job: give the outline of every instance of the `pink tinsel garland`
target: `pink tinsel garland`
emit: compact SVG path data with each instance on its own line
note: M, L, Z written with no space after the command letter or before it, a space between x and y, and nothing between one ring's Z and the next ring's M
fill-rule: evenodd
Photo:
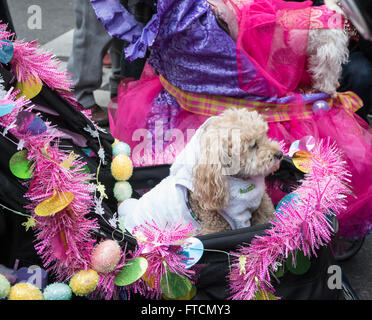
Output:
M148 222L144 225L138 226L133 230L133 234L137 237L138 243L138 248L133 255L133 258L140 256L145 258L148 262L148 268L146 273L150 275L152 286L150 287L143 278L126 288L129 298L131 293L139 293L151 299L160 299L162 292L160 287L161 277L168 271L189 278L193 284L195 281L195 271L192 269L186 269L183 260L187 259L184 255L180 254L180 242L191 236L195 230L191 224L184 226L180 224L165 225L164 229L158 227L156 223L152 220L152 224Z
M41 49L39 44L34 41L30 42L14 39L14 34L7 31L7 24L0 24L0 40L11 40L14 48L13 56L11 60L11 72L15 75L17 82L29 82L35 79L45 84L53 90L54 90L64 99L79 110L82 110L75 97L71 92L72 83L67 79L70 77L65 70L60 71L58 70L60 63L55 55L48 53Z
M315 157L311 162L311 170L306 176L301 186L294 191L301 199L295 203L292 201L282 206L279 211L274 212L275 218L271 220L272 228L266 231L266 235L254 238L249 246L241 246L236 254L239 258L232 263L232 269L229 275L230 287L232 294L231 299L238 300L251 300L259 289L274 293L270 274L274 272L273 267L276 263L283 263L294 250L302 250L307 257L316 256L316 250L330 241L333 230L325 214L336 215L345 209L346 197L352 192L348 186L350 174L346 168L346 162L342 160L342 155L335 145L327 141L320 141L312 151Z
M66 281L78 270L90 268L90 258L95 242L91 234L93 230L98 228L97 220L85 218L94 205L93 197L94 185L90 184L94 176L84 173L82 167L87 164L78 159L71 160L71 167L68 169L61 166L62 162L68 159L69 155L59 150L58 139L58 132L46 122L47 130L43 133L35 136L20 134L15 124L19 112L32 110L33 106L29 100L16 97L19 92L11 88L1 102L6 103L14 103L14 108L10 113L0 118L0 126L5 128L4 135L8 132L12 133L18 140L24 142L19 146L28 150L28 160L32 162L32 180L23 183L28 186L28 192L24 195L32 202L25 207L30 211L36 223L37 242L35 248L42 259L45 267L55 272L59 281ZM12 39L14 53L10 63L11 69L16 75L17 81L27 81L34 75L51 88L66 98L71 103L75 103L66 74L57 70L58 65L54 56L43 52L36 43L28 43ZM39 203L52 196L54 191L62 192L66 191L73 194L74 198L67 208L49 217L39 217L35 215L34 210ZM0 28L0 39L10 39L13 35L6 30L6 25L2 24Z

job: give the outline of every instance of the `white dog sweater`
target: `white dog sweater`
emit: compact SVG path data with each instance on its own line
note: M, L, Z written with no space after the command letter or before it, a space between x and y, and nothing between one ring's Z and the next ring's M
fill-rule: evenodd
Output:
M190 223L197 229L201 227L188 205L188 201L187 190L193 191L192 173L199 151L199 142L201 132L205 126L212 118L209 118L196 132L190 141L179 155L178 155L170 169L170 175L161 181L158 185L138 199L130 199L126 200L119 206L118 211L119 215L124 218L124 225L130 233L134 227L149 222L155 221L160 228L164 228L166 224L180 223L185 226ZM227 208L218 212L223 216L233 229L249 227L252 214L260 205L265 189L265 182L263 176L259 176L246 180L239 179L229 176L228 179L230 196L229 203Z

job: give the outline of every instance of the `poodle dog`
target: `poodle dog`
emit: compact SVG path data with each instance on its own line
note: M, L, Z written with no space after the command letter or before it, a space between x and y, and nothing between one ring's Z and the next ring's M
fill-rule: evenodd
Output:
M256 111L251 112L245 109L229 109L220 115L210 118L197 130L192 138L176 158L170 169L170 175L139 199L128 199L121 203L118 209L119 216L123 218L126 229L132 233L136 231L135 227L153 221L160 228L174 223L191 224L195 229L197 234L205 234L246 227L256 224L266 223L273 217L274 207L269 197L265 191L265 177L279 168L283 154L280 150L280 144L267 138L268 125Z
M200 138L200 151L195 165L193 169L193 192L189 191L189 200L191 208L200 222L201 226L200 232L203 234L212 233L266 223L273 217L274 207L269 197L265 191L265 177L278 169L283 155L277 142L270 140L267 136L268 125L256 111L250 112L245 109L231 109L226 111L221 115L216 117L207 124Z
M339 80L341 77L343 64L347 63L349 56L348 46L349 40L349 33L342 28L328 29L319 27L309 30L306 53L307 57L307 69L311 76L311 87L299 88L301 92L313 92L315 91L328 93L333 96L337 95L336 91L339 86ZM239 27L237 19L239 9L245 5L256 0L207 0L211 7L220 26L236 41L239 33ZM329 12L336 12L330 23L337 22L337 19L342 19L342 11L339 6L337 0L325 0L325 5L322 9ZM318 18L320 10L316 7L312 7L311 16L314 17L314 22ZM291 32L292 41L296 41L296 31ZM345 18L345 29L348 22ZM301 31L297 35L301 35Z

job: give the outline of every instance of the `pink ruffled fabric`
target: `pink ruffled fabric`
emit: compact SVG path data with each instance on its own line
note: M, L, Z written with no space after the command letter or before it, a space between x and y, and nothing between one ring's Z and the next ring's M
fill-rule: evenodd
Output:
M263 76L269 83L272 89L259 93L265 96L277 95L281 97L295 92L300 86L309 85L310 78L306 69L307 58L306 54L309 30L323 28L342 29L344 21L342 16L329 10L326 6L312 7L312 1L299 2L290 2L279 0L255 0L243 6L237 16L239 20L239 35L237 41L237 56L239 72L239 83L241 88L250 94L255 92L256 84ZM245 66L247 62L253 62L258 71L254 79L244 74Z

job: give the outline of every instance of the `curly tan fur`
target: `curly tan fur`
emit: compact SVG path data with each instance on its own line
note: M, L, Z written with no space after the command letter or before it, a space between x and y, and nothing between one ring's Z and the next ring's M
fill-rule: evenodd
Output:
M243 179L247 179L253 176L265 176L279 167L279 160L274 156L280 149L278 143L267 138L268 125L256 111L250 112L245 109L230 109L217 117L207 125L200 138L200 150L193 174L193 191L189 197L191 206L201 221L201 233L211 233L230 229L230 227L218 211L227 207L230 199L227 177L232 176ZM269 197L265 194L260 207L254 214L252 223L266 223L272 216L274 209Z

